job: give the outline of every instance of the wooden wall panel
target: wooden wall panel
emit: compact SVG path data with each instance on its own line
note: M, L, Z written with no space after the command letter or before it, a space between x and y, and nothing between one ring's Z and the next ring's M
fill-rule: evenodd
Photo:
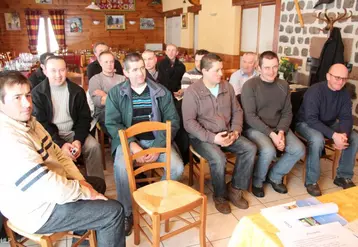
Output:
M70 33L69 22L65 23L66 39L66 43L69 50L87 49L91 49L93 44L99 41L103 41L115 48L134 50L144 50L144 43L164 43L164 16L162 13L162 6L148 6L149 0L136 0L136 12L98 11L85 10L85 7L92 1L88 0L52 0L53 5L40 4L36 4L34 0L0 0L2 2L0 5L0 51L15 50L18 52L28 52L28 41L26 28L24 11L26 8L35 9L41 9L43 13L47 15L49 9L65 9L66 18L77 17L82 18L83 28L83 33ZM117 30L105 31L105 14L124 14L126 21L126 30ZM21 21L21 31L6 31L5 24L3 13L14 11L19 12ZM155 30L140 30L140 18L154 18L155 22ZM93 20L98 20L101 22L98 26L92 23ZM128 20L136 21L136 24L130 25Z

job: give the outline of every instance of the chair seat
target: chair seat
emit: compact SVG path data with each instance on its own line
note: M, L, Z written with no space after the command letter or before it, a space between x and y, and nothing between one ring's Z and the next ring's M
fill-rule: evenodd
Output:
M28 233L22 230L14 225L9 221L7 221L7 226L13 231L17 233L22 236L37 242L40 242L40 239L44 236L50 236L53 234L34 234Z
M153 183L138 189L133 193L133 197L135 201L144 211L150 215L157 213L162 214L182 207L198 200L201 200L202 196L199 192L186 185L176 181L170 180L166 180Z

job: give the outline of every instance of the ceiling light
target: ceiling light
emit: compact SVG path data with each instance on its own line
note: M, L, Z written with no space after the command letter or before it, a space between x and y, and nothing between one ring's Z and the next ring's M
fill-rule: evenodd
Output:
M95 2L91 2L91 4L86 7L86 9L99 10L100 10L100 7L98 5L97 6Z

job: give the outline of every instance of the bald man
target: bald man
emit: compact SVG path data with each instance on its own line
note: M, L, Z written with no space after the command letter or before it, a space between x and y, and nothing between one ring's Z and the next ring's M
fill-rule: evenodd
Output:
M258 75L257 71L255 70L257 58L256 54L252 52L248 52L243 55L240 66L240 69L233 73L230 78L229 82L233 87L234 88L236 97L239 99L241 94L242 88L245 82L253 77Z
M317 182L320 176L320 157L324 148L324 138L333 139L336 148L343 151L340 159L336 177L333 183L345 189L355 186L352 180L356 154L358 146L358 134L352 130L353 121L352 114L352 104L350 95L344 87L348 78L348 69L342 64L333 64L326 75L327 80L316 84L309 88L304 96L303 102L299 110L297 118L296 131L306 139L308 143L307 163L305 185L308 193L314 196L321 196L321 191Z

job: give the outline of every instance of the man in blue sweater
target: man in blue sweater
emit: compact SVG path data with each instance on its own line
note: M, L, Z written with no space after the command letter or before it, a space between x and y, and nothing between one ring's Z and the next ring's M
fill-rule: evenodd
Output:
M342 64L333 64L326 76L327 80L316 84L309 88L305 94L304 98L297 117L296 131L308 141L308 148L305 186L309 194L313 196L320 196L321 192L317 182L320 176L320 157L324 148L324 138L333 139L335 148L343 151L340 159L336 177L333 183L346 189L355 186L352 180L356 154L358 146L358 134L352 130L353 121L352 116L352 104L350 96L348 92L344 87L348 78L348 69Z

